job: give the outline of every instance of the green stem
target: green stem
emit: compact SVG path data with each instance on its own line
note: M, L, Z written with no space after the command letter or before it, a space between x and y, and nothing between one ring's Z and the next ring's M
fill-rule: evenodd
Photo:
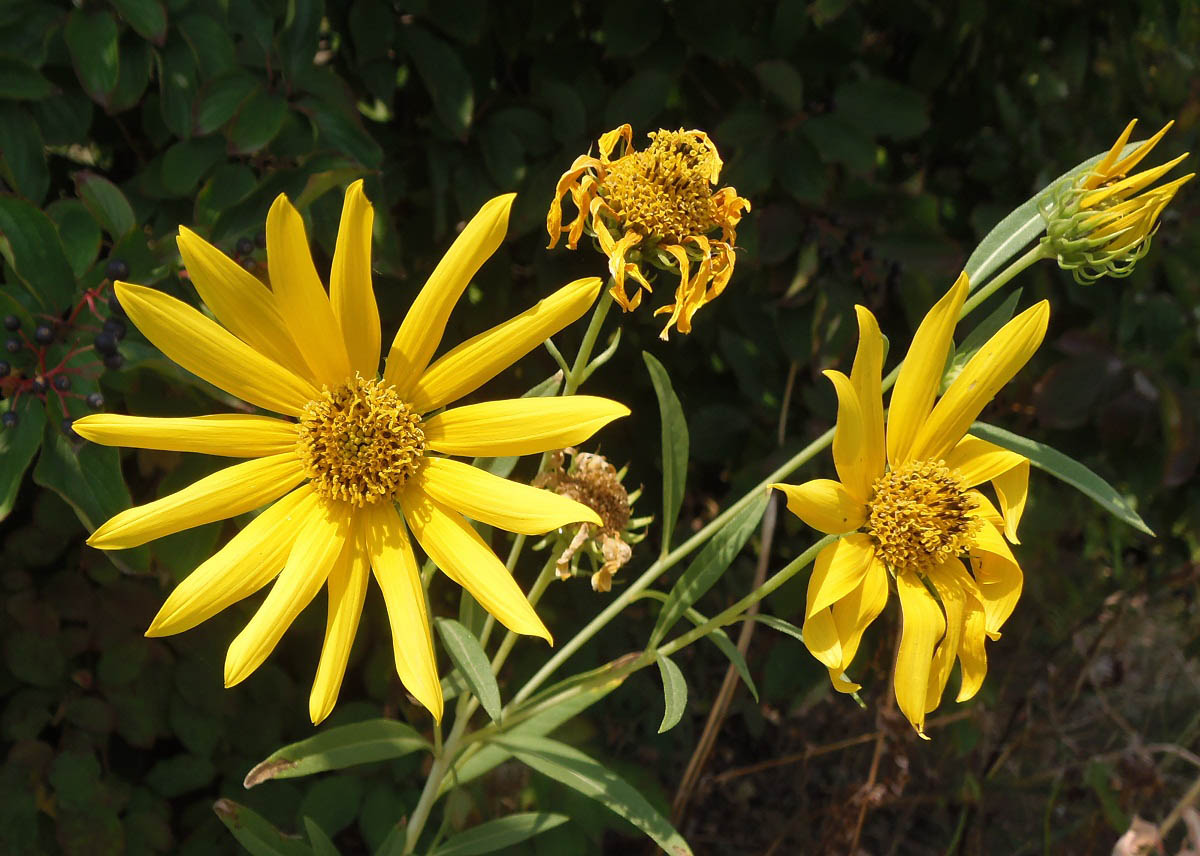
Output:
M609 287L604 289L596 305L573 364L567 376L562 395L573 395L583 381L586 369L606 316L613 302L611 291L612 283L610 279Z
M1036 262L1051 255L1048 247L1040 242L998 274L978 288L974 292L965 303L960 314L960 319L964 318L995 292L1018 274Z

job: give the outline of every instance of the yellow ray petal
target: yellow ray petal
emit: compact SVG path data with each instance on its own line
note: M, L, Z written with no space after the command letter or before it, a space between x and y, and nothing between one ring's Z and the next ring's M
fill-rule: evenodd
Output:
M375 577L383 594L392 634L394 658L398 674L405 688L440 722L443 712L443 697L439 680L426 600L415 558L402 520L391 503L378 503L368 508L363 518L363 529Z
M866 522L867 508L863 502L854 498L841 483L827 479L815 479L800 485L774 484L770 486L785 493L788 510L812 527L827 534L842 534L860 528Z
M221 324L243 341L283 367L310 382L313 378L301 352L293 340L272 293L260 280L235 261L185 227L180 227L177 243L190 279L201 298Z
M873 465L868 463L864 417L854 385L843 373L831 369L822 373L834 384L838 400L838 409L833 448L835 467L844 488L858 501L865 502L870 493L871 485L879 475L868 470Z
M855 306L860 335L851 373L851 381L857 394L863 425L862 451L863 466L868 488L873 481L884 474L886 458L881 382L884 349L883 338L876 320L872 313L863 306Z
M85 416L72 423L74 430L86 439L101 445L199 453L233 457L259 457L279 454L294 450L297 440L297 431L295 423L264 416L235 414L219 414L177 418L141 417L107 413L97 413Z
M309 701L310 719L315 726L326 718L335 706L361 616L369 572L369 561L356 533L350 533L328 576L328 601L325 637Z
M304 501L293 515L295 538L286 563L267 596L251 620L230 644L225 661L224 682L226 687L232 687L248 677L269 655L292 622L314 598L326 581L343 547L353 522L344 505L326 502L314 494Z
M471 465L446 458L427 458L412 485L434 499L474 520L514 532L528 535L541 534L573 522L588 522L599 526L603 525L598 514L586 505L553 492L501 478Z
M417 412L424 413L440 408L470 393L505 369L553 335L582 316L593 303L603 284L599 278L591 277L574 281L536 304L527 311L464 342L434 362L422 375L408 398Z
M985 523L981 528L970 551L971 563L985 613L985 628L989 637L996 640L1000 637L1000 629L1015 608L1023 588L1023 573L1007 544L995 526Z
M1138 120L1133 118L1127 125L1101 161L1094 166L1081 186L1086 189L1094 188L1105 181L1109 176L1112 168L1128 140Z
M902 573L895 576L902 613L902 632L895 666L894 685L897 705L921 737L925 739L924 726L929 679L935 647L945 633L946 625L941 608L915 573Z
M961 668L961 683L956 702L964 702L973 697L981 687L987 672L987 662L985 646L986 634L986 618L978 585L960 562L952 569L964 593L964 604L963 627L959 643L958 655Z
M256 517L215 554L199 566L175 588L159 610L145 634L149 637L167 636L191 629L236 602L252 594L271 581L283 567L298 532L291 521L298 508L312 493L310 485L303 485L275 503Z
M868 535L861 533L853 533L836 541L819 552L807 590L806 618L833 605L860 587L875 559L874 544Z
M1160 178L1189 156L1185 153L1163 164L1135 174L1117 182L1089 192L1080 199L1079 206L1082 211L1093 207L1110 198L1121 199L1138 192Z
M805 645L813 656L830 670L835 687L839 682L833 679L833 675L842 673L843 656L835 622L831 610L827 608L805 619L802 626L802 636Z
M945 456L945 465L952 470L956 470L963 481L963 486L969 488L993 479L1027 460L1021 455L989 442L971 435L965 435Z
M1017 535L1017 529L1027 500L1030 462L1026 459L1016 466L994 477L992 481L1001 505L1004 521L1004 532L1009 541L1015 544L1019 542Z
M865 576L858 587L833 605L831 609L842 649L842 663L840 673L834 677L834 687L844 692L853 692L848 687L856 685L844 676L844 670L850 667L866 630L884 609L888 598L888 573L884 564L876 558L869 563Z
M900 371L891 397L887 429L887 455L893 469L906 462L912 457L910 450L918 431L929 415L942 377L954 330L969 287L965 271L950 289L927 314L919 326Z
M1146 157L1174 124L1174 119L1167 122L1158 132L1143 142L1130 154L1116 163L1109 166L1108 171L1110 175L1126 175ZM1130 131L1134 123L1130 122ZM1121 151L1118 147L1117 152Z
M1049 301L1041 301L1006 324L970 359L918 430L911 451L912 456L919 459L935 460L943 458L963 436L985 406L996 394L1026 363L1041 344L1049 319Z
M332 388L344 383L353 373L343 337L336 334L338 327L331 304L313 263L302 217L285 195L279 194L269 211L266 226L268 268L273 292L280 312L315 378Z
M341 332L352 369L368 379L375 379L379 369L381 341L380 320L373 289L371 267L373 208L364 193L362 179L352 183L346 191L330 277L330 303Z
M187 304L156 290L118 281L115 290L122 306L136 327L169 358L184 368L231 394L257 406L293 416L299 415L307 403L318 395L318 390L310 383L266 357Z
M305 478L303 467L294 453L290 452L235 464L206 477L179 491L154 501L119 513L98 528L86 542L97 549L122 549L137 546L162 536L214 521L226 519L260 507L289 491Z
M418 490L409 489L401 496L404 516L421 546L439 568L474 597L490 613L509 629L518 633L538 636L552 642L550 634L509 572L475 530L457 513Z
M503 456L532 454L579 444L614 419L628 415L630 409L617 402L593 396L575 395L561 397L500 400L464 406L444 411L421 424L428 448L444 454L463 456Z
M515 194L505 194L488 201L466 226L443 257L409 309L391 345L384 372L384 379L395 386L399 396L407 399L412 389L425 370L442 337L450 312L476 272L500 245L507 231L509 213Z
M933 567L926 573L937 592L943 608L945 617L945 633L934 654L930 669L925 701L926 713L933 711L938 706L959 653L966 607L966 595L959 581L961 574L956 574L951 566L956 565L961 569L961 561L953 556L940 566Z
M975 507L967 513L971 516L978 517L1000 529L1004 529L1004 521L1001 514L984 494L977 490L969 490L966 495L974 502Z

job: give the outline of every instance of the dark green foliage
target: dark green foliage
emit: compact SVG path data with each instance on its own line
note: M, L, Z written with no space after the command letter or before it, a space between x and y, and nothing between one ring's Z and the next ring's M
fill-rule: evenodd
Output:
M124 278L197 303L172 240L186 224L261 273L264 215L277 193L286 192L306 214L320 270L329 269L343 186L362 176L377 210L374 272L387 337L463 221L496 192L519 192L508 237L452 318L446 341L455 343L521 310L571 278L605 272L598 253L545 252L544 214L557 177L606 130L629 121L639 142L657 126L707 129L727 164L721 178L754 204L739 233L737 270L726 294L696 315L694 334L662 344L646 309L625 319L621 349L584 390L625 401L635 414L601 434L601 451L647 488L638 508L661 509L658 397L638 355L645 348L664 366L687 419L692 454L674 544L832 423L836 404L820 369L850 365L856 301L875 310L896 354L987 229L1049 179L1107 146L1131 116L1142 118L1146 135L1168 118L1181 118L1155 162L1196 143L1194 57L1200 18L1190 4L769 2L569 2L218 0L12 1L0 5L0 310L6 326L0 431L0 735L8 748L0 778L0 853L232 853L227 826L264 842L283 829L283 852L324 852L306 817L347 854L373 852L414 805L421 780L419 754L353 770L339 786L319 777L241 789L245 772L283 744L312 736L305 704L323 628L323 601L300 618L268 665L234 691L221 689L222 653L257 602L246 603L178 638L142 638L165 593L233 530L215 525L107 556L83 546L86 532L117 511L177 489L207 467L174 455L103 449L80 441L64 422L98 409L166 416L225 410L229 404L124 328L110 282ZM861 842L870 852L1066 852L1108 852L1128 816L1164 817L1195 772L1127 748L1154 743L1195 747L1196 534L1200 526L1200 376L1195 357L1200 235L1192 187L1169 208L1154 248L1130 279L1081 288L1047 262L1021 279L1024 303L1050 296L1054 310L1046 348L982 418L1070 453L1130 497L1158 540L1125 527L1061 484L1035 474L1019 552L1027 574L1025 596L992 655L992 671L971 716L931 730L934 744L918 745L888 718L886 683L893 642L884 621L868 634L855 671L870 709L830 696L824 671L793 637L760 628L746 657L763 693L760 705L739 694L707 770L714 773L876 731L889 733ZM847 852L875 742L712 785L676 825L698 852ZM655 670L639 673L557 736L615 768L665 814L728 660L710 645L673 654L693 700L675 729L656 736L661 690ZM562 854L626 848L630 826L546 776L502 768L462 787L466 807L450 832L521 809L560 812L572 819L509 851ZM386 715L429 729L395 682L381 599L373 588L333 725ZM640 603L571 661L579 670L643 647L655 613ZM553 585L539 610L557 636L568 638L604 601L576 581ZM549 356L536 353L487 388L490 396L517 395L555 371ZM754 569L743 555L696 605L706 615L747 591ZM803 551L814 534L781 513L772 569ZM801 624L803 577L770 598L767 611ZM540 644L521 643L511 659L515 676L527 675L546 655ZM51 374L40 399L32 390L40 360L71 369L68 390ZM650 562L659 537L646 540L614 583L619 588ZM458 591L438 580L432 591L434 613L454 616ZM832 474L828 454L802 475ZM787 400L789 421L779 443L780 404ZM674 286L660 276L651 305ZM580 330L559 337L570 354Z

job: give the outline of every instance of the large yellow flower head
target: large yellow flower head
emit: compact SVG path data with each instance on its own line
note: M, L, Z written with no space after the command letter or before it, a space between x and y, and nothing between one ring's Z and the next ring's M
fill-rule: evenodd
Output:
M614 283L611 294L624 311L632 311L642 303L642 289L652 292L645 263L679 276L674 303L659 307L654 314L670 313L660 337L665 340L672 325L681 333L689 333L695 312L723 292L732 275L735 262L736 227L750 203L729 186L713 192L723 163L707 134L699 130L658 131L649 133L651 144L641 151L633 148L631 125L625 124L599 137L599 157L581 155L560 179L546 221L552 249L565 231L568 249L574 249L585 232L595 237L607 258ZM577 208L576 218L563 227L562 201L568 193ZM626 291L626 277L638 284L631 298ZM709 237L719 230L719 238Z
M358 181L346 193L327 295L313 263L301 216L282 194L269 211L266 230L270 288L191 231L181 228L178 244L193 284L217 321L160 291L120 282L115 291L131 320L163 353L186 369L252 405L281 414L158 418L97 414L76 421L77 433L97 443L248 458L171 495L118 514L95 531L87 543L102 549L125 549L180 530L269 506L173 590L146 633L152 637L185 631L275 580L262 605L227 650L225 686L240 683L265 660L296 616L328 585L328 625L309 705L314 724L326 717L336 701L372 572L383 594L392 630L396 668L405 687L440 720L443 704L425 599L409 531L436 565L512 631L551 638L507 569L465 517L515 532L535 535L575 521L600 522L595 512L564 497L497 477L451 457L526 455L578 443L629 409L613 401L589 396L503 400L442 409L484 383L588 310L602 286L597 277L572 282L520 315L453 348L431 363L452 308L472 278L505 237L512 194L493 199L471 220L420 291L392 343L380 376L381 334L370 269L373 210Z
M886 422L880 389L884 342L873 314L857 306L860 340L850 376L827 370L840 402L832 454L840 481L817 479L798 486L774 485L787 495L788 509L819 531L842 536L819 553L808 588L803 634L806 647L829 669L834 688L847 693L860 688L845 676L866 630L886 605L890 585L894 585L901 605L902 627L893 680L898 707L923 737L926 714L937 707L956 659L961 665L960 702L976 694L986 674L985 638L995 639L1019 598L1024 576L1005 539L1014 543L1027 492L1029 461L1024 457L966 433L983 408L1033 354L1044 337L1050 312L1045 300L1008 322L969 360L939 400L935 401L968 285L965 273L921 322L898 377ZM1000 509L978 488L990 480Z
M1157 167L1130 174L1161 140L1173 123L1169 122L1158 132L1125 156L1121 156L1136 124L1137 119L1130 121L1112 147L1094 167L1050 189L1039 201L1039 209L1047 225L1046 236L1042 239L1063 269L1071 270L1077 282L1089 283L1105 276L1123 277L1129 275L1138 261L1147 253L1161 214L1179 189L1195 176L1191 173L1156 187L1149 187L1187 157L1186 153Z

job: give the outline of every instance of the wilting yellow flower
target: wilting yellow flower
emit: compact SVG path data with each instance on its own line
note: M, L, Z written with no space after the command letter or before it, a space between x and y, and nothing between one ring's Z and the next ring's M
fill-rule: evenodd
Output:
M594 235L607 258L614 285L610 293L625 312L639 307L643 293L637 286L631 298L626 292L626 276L648 291L652 291L643 262L680 276L674 303L659 307L654 314L671 313L660 337L665 340L671 327L688 334L696 311L723 292L732 275L735 262L736 227L750 203L729 186L713 192L723 164L714 145L704 132L696 130L650 132L651 145L640 151L633 149L631 125L625 124L599 137L599 158L582 154L560 179L546 221L552 249L565 231L568 249L575 249L584 233ZM562 200L569 193L578 213L569 225L563 226ZM720 229L719 240L708 237ZM620 142L620 156L612 155Z
M788 509L819 531L843 536L819 552L809 585L803 633L806 646L829 670L834 687L848 693L860 688L845 676L866 629L886 606L890 579L894 581L902 612L902 631L893 679L898 707L923 736L925 715L938 705L956 658L961 664L960 702L976 694L986 674L985 636L995 640L1020 596L1023 574L1004 538L1014 543L1027 492L1029 465L1027 458L965 433L983 408L1036 351L1046 330L1050 310L1045 300L1011 320L972 357L935 405L955 326L968 289L965 273L921 322L897 379L885 428L881 388L883 340L874 315L858 306L859 342L850 377L827 370L840 402L832 456L841 482L820 478L798 486L774 485L787 495ZM991 480L1001 511L977 487Z
M1180 187L1194 177L1194 172L1154 188L1146 189L1187 157L1187 153L1157 167L1134 174L1129 174L1153 149L1174 122L1169 122L1157 133L1125 156L1120 157L1136 124L1136 118L1129 123L1106 155L1090 170L1049 190L1039 201L1039 208L1048 228L1042 244L1049 246L1061 268L1071 270L1077 282L1090 283L1104 276L1124 277L1131 273L1138 260L1148 252L1160 215Z
M382 592L391 624L397 672L407 689L440 720L443 705L424 593L407 530L438 567L512 631L551 638L507 569L463 516L518 533L541 533L575 520L599 521L594 511L562 497L502 479L449 457L525 455L576 443L629 410L616 402L589 396L505 400L441 409L471 392L586 311L602 287L597 277L575 281L514 318L478 335L430 363L456 300L505 235L512 195L494 198L471 220L420 291L395 337L379 378L381 334L370 269L373 210L358 181L347 190L327 294L313 264L301 216L282 194L270 209L266 229L270 289L200 237L183 228L177 242L193 283L218 322L162 292L122 282L115 285L122 305L135 325L174 362L240 399L286 418L239 414L160 419L98 413L75 422L77 432L97 443L248 458L161 499L120 513L97 529L87 543L102 549L124 549L197 525L225 519L273 503L173 590L146 633L152 637L185 631L276 580L257 612L228 648L225 686L241 682L263 662L293 620L328 582L328 628L309 704L314 724L328 715L336 701L372 570Z

